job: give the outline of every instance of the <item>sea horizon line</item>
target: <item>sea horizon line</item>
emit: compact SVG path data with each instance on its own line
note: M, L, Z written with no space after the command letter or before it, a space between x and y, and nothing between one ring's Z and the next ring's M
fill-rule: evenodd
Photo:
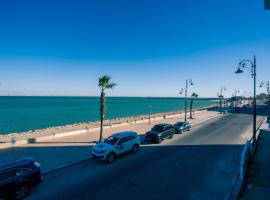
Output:
M86 95L0 95L0 97L62 97L73 98L80 97L87 98L91 97L98 98L101 96L89 95L90 96ZM149 98L166 99L185 99L185 97L167 96L109 96L109 95L105 97L114 98ZM199 97L196 99L220 99L217 97ZM190 98L189 96L188 98Z

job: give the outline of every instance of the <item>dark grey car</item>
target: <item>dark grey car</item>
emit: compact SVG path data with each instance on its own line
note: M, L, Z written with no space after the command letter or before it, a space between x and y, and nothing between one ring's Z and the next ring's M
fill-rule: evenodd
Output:
M156 143L160 143L165 139L172 139L175 133L175 129L173 125L167 124L158 124L154 126L150 131L146 133L145 139L148 141L154 142Z
M181 134L186 131L190 131L191 129L191 124L189 122L181 121L179 122L178 122L174 124L175 130L175 131L178 135L179 133Z

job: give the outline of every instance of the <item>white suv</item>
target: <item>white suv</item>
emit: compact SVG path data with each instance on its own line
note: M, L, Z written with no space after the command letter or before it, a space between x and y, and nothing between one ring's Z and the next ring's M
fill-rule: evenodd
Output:
M128 152L137 153L139 149L140 145L140 138L136 132L132 132L130 131L128 132L123 132L112 135L108 138L101 142L95 145L92 150L92 156L99 159L104 160L105 160L109 163L111 163L114 161L115 157L123 154Z

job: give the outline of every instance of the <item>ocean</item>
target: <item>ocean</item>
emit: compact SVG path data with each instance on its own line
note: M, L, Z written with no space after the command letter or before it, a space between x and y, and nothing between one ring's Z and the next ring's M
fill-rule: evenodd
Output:
M9 97L4 97L0 97L0 134L16 133L45 128L55 126L59 126L83 122L95 121L99 120L99 97ZM148 114L149 110L148 106L151 105L151 113L157 113L175 111L184 109L184 99L176 98L157 98L135 97L107 97L106 102L107 104L106 119L110 119ZM196 108L211 104L215 104L215 102L210 100L195 100L193 108Z

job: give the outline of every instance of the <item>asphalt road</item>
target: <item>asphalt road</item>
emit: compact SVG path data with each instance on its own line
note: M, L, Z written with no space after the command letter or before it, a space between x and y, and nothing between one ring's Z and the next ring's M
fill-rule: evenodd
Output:
M117 159L114 163L109 165L99 161L91 159L64 169L45 175L42 184L35 188L27 199L49 200L60 199L80 199L103 200L107 199L128 200L177 199L224 199L230 190L233 180L239 169L240 156L245 139L242 134L251 131L252 119L252 115L242 114L227 114L222 117L216 118L194 126L191 131L181 135L177 135L171 140L166 140L160 145L143 145L140 150L136 155L128 155Z

